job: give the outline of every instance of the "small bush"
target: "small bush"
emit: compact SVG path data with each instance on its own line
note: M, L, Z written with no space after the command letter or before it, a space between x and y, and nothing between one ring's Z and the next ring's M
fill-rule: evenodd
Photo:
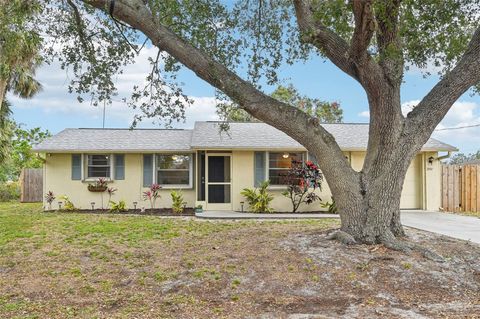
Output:
M65 210L72 211L76 209L73 203L69 198L68 196L64 195L63 195L59 198L63 200L64 200L64 204L63 209Z
M20 186L18 182L8 182L4 183L0 183L0 202L4 202L18 200L20 197Z
M111 207L109 211L112 213L116 213L123 212L127 211L126 204L124 200L121 200L117 203L113 201L110 201Z
M269 207L270 203L274 199L273 195L269 194L267 190L269 186L269 181L266 181L261 184L259 188L252 189L246 188L240 194L245 197L247 201L252 212L257 213L266 213L273 212L273 209Z
M172 190L170 194L172 199L172 211L175 213L182 213L184 209L184 205L187 203L184 201L183 194L180 190L176 191L177 190Z
M322 203L320 207L327 208L328 213L333 214L338 214L338 212L335 200L333 196L331 197L332 201L330 204L330 202Z

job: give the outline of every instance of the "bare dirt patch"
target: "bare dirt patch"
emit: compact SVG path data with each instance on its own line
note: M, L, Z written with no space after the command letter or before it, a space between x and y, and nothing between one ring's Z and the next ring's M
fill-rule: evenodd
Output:
M417 254L407 255L378 246L346 246L325 239L326 232L337 225L337 220L267 221L227 221L216 222L200 221L189 218L173 219L143 216L69 214L15 213L0 213L0 258L0 317L5 318L477 318L480 311L480 247L460 240L409 229L409 238L434 250L448 259L443 263L430 261Z

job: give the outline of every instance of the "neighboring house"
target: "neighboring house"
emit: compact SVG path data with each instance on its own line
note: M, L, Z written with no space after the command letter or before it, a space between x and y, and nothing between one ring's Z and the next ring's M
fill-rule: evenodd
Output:
M142 193L153 183L162 185L161 198L158 202L157 207L171 207L169 192L173 189L182 189L189 208L201 204L207 210L240 210L244 199L240 194L243 188L251 188L267 178L271 181L271 191L275 196L272 206L277 211L287 211L291 209L289 200L281 195L282 173L290 167L292 160L315 160L304 147L282 132L264 123L231 123L229 132L221 132L217 122L197 122L192 130L133 129L66 129L34 147L35 151L45 158L44 171L44 193L51 190L58 196L65 193L78 208L88 209L93 201L99 207L100 195L87 191L87 185L100 177L109 178L112 187L119 189L112 199L125 200L130 209L136 201L139 207L149 205L142 200ZM405 180L401 203L403 209L419 209L436 210L441 206L440 164L438 151L449 152L457 149L431 138L412 162ZM368 137L368 124L322 124L334 136L354 169L360 170L364 160ZM324 182L320 196L323 201L331 201L328 185ZM304 204L302 210L320 210L320 202L308 206Z

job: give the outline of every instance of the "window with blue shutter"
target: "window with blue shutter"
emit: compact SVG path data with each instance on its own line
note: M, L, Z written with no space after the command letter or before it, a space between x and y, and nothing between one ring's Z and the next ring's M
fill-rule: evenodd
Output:
M261 183L266 180L266 152L255 152L254 155L254 183L255 187L259 187Z
M72 166L71 179L74 180L81 180L82 176L82 172L81 171L82 167L81 163L82 159L81 154L72 154Z
M143 186L146 187L150 187L153 183L153 154L145 154L143 157Z
M117 180L124 180L125 178L125 158L123 154L115 154L114 157L114 166L115 164L114 171L114 179Z

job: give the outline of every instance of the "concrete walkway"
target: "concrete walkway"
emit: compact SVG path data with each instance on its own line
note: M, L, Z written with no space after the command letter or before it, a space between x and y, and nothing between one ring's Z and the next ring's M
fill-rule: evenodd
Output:
M439 212L433 212L418 210L412 211L401 211L401 217L402 223L407 226L448 236L459 239L468 240L480 244L480 218ZM244 213L229 211L206 211L196 215L197 218L212 219L261 219L277 220L280 219L307 219L330 218L339 218L339 215L329 214L277 214L273 213L263 214Z
M480 218L469 216L465 216L454 214L438 212L416 211L402 211L401 216L402 224L411 227L444 235L459 239L468 240L480 244Z

